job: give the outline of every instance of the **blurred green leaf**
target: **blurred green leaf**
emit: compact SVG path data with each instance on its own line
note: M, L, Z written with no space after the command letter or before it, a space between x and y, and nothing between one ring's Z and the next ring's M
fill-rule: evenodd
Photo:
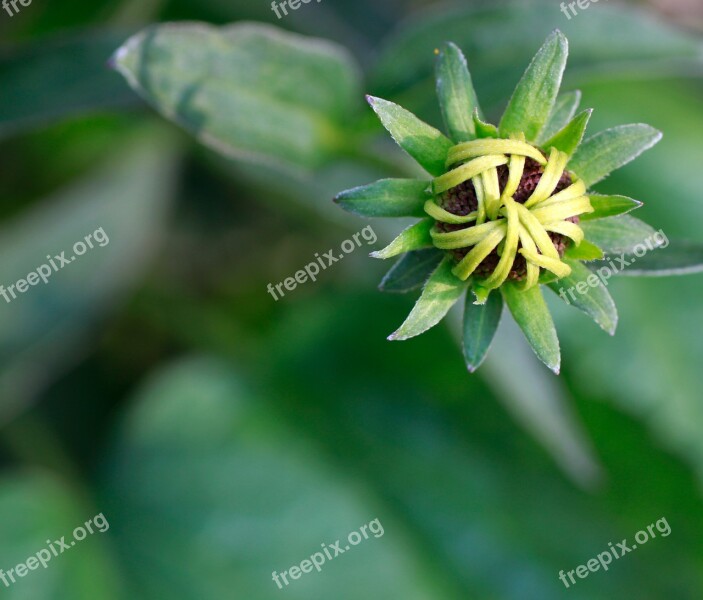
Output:
M389 336L388 340L406 340L421 334L439 323L458 300L467 287L467 283L457 278L452 272L454 261L446 256L427 281L420 296L408 317L398 329Z
M0 318L0 364L0 389L12 384L13 393L6 390L0 410L0 417L6 418L22 401L18 389L46 384L55 361L61 364L72 355L78 340L95 325L97 319L113 309L149 265L149 259L156 250L169 204L172 199L177 150L171 137L156 129L145 129L143 137L117 150L104 167L35 208L32 212L7 223L0 235L0 253L14 259L0 264L0 281L5 291ZM17 287L19 279L27 282L28 274L41 268L46 279L30 276L34 282L20 294ZM42 378L35 377L36 362L43 364ZM89 248L84 239L90 235L93 248ZM64 264L56 255L62 256L71 264Z
M564 261L572 267L572 273L556 282L547 285L566 303L572 305L589 316L605 331L611 335L615 335L618 319L617 309L609 292L599 277L590 269L578 261L568 260Z
M536 54L516 88L502 117L499 128L501 137L506 138L523 133L530 142L535 141L543 129L551 114L560 88L568 54L568 41L561 32L557 31L550 35Z
M397 179L385 179L370 184L342 192L335 197L335 201L345 210L358 215L370 217L425 217L424 206L425 202L430 198L428 191L429 181L425 180Z
M128 578L131 595L145 600L177 597L186 600L205 600L235 596L252 600L265 600L282 594L295 599L342 597L349 600L362 600L376 595L424 600L438 596L413 548L406 546L402 523L318 452L318 446L281 421L271 403L250 393L230 368L216 360L194 359L177 364L153 378L135 398L134 407L120 432L104 488L112 526ZM325 563L320 573L314 570L280 590L271 575L285 571L340 539L343 554ZM385 535L367 539L345 552L347 534L378 518Z
M344 49L332 43L288 33L271 26L247 23L219 28L199 23L172 23L153 26L128 40L115 54L115 64L133 88L165 116L182 126L204 144L227 156L304 169L319 167L350 147L349 128L360 104L359 74L356 64Z
M516 284L506 284L501 289L506 302L515 320L525 335L536 355L555 373L559 373L561 359L558 339L552 318L543 297L540 286L536 286L527 290L521 290Z
M632 253L636 247L649 241L654 248L664 242L658 242L655 238L656 232L652 227L640 220L628 215L620 215L613 217L591 221L585 221L580 225L588 241L596 245L607 255L619 255Z
M0 138L64 117L135 104L134 96L120 78L108 68L107 62L115 47L125 36L114 32L103 32L86 35L45 40L9 51L5 51L0 59L0 85L4 91L0 98Z
M405 293L422 287L444 256L443 252L433 248L406 252L388 272L384 277L379 286L380 291L394 293Z
M572 245L567 248L563 256L574 260L591 261L602 259L604 255L603 251L596 245L584 239L578 246ZM546 283L552 283L551 282L544 282Z
M613 172L629 163L661 140L662 136L661 132L648 125L642 124L634 124L615 127L599 133L585 140L569 163L568 168L581 178L588 188L605 178Z
M446 127L452 140L458 143L471 140L475 137L476 130L472 115L475 109L480 114L479 102L476 95L468 68L467 61L460 49L454 43L445 43L439 53L436 64L437 92Z
M102 533L96 528L94 533L71 546L74 530L97 515L86 508L61 482L47 474L34 472L22 474L6 475L0 480L0 536L4 542L0 545L0 567L10 587L2 584L3 598L18 600L33 598L44 600L60 600L68 595L77 600L115 600L119 599L117 572L108 550L108 539L115 530L108 529ZM44 549L48 550L50 559L45 569L39 563L34 570L27 571L22 579L14 572L16 582L12 584L8 571ZM59 544L54 543L58 556L51 554L47 540L54 542L63 538L70 547L62 552ZM104 514L106 521L110 524L110 514Z
M421 165L426 171L435 176L439 176L446 172L445 163L448 151L453 145L451 141L438 130L423 122L414 115L402 107L384 99L368 96L368 102L376 113L384 126L392 136L396 143Z

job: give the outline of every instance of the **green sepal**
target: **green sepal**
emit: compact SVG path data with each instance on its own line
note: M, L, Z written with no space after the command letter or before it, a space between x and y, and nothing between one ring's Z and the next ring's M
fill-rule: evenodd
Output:
M561 360L559 343L554 323L541 291L541 286L535 286L526 290L521 290L517 284L511 282L503 285L501 289L504 298L516 322L523 332L535 353L542 362L555 373L559 373Z
M581 113L572 120L562 129L541 146L547 151L551 148L555 148L565 153L569 156L572 156L582 141L589 121L593 111L592 109L587 109Z
M454 44L449 42L444 44L439 52L436 64L436 72L437 92L440 106L450 138L457 143L471 140L475 138L475 126L472 116L474 110L480 111L479 102L471 78L466 59L461 50Z
M703 272L703 244L694 242L680 241L670 241L659 232L664 239L661 245L654 250L646 253L642 256L626 255L622 258L630 265L621 270L614 271L613 275L637 277L658 277L677 276L695 274ZM597 269L606 267L613 270L608 261L599 261L591 267Z
M524 133L528 142L535 142L548 121L554 107L561 83L568 56L568 41L560 31L556 30L548 38L531 62L516 89L501 120L499 128L501 138L507 138Z
M444 257L445 253L435 248L422 249L405 253L388 272L379 285L379 291L393 293L405 293L422 287Z
M500 293L488 295L485 303L480 304L472 302L471 294L466 294L463 324L463 352L467 368L472 374L480 366L488 352L499 325L503 309L503 299Z
M428 191L429 181L410 179L383 179L368 185L358 187L342 192L335 197L334 201L347 211L361 216L372 217L421 217L426 216L423 207L427 199L431 197Z
M578 90L567 92L559 95L548 121L538 139L538 145L542 145L544 141L548 140L566 126L575 116L581 101L582 93Z
M655 239L657 232L646 223L629 215L621 215L594 221L585 221L580 224L586 239L600 248L606 256L615 255L630 254L640 245L655 247L662 244Z
M371 258L386 259L409 251L432 247L433 243L430 232L435 222L431 219L424 219L402 231L390 244L381 250L370 253Z
M625 214L642 206L643 203L625 196L617 195L608 195L588 194L594 211L590 213L586 213L580 216L580 221L589 221Z
M455 144L438 130L422 121L412 113L392 102L371 96L367 96L367 100L397 144L421 165L428 172L434 176L442 175L445 171L445 162L449 149Z
M573 244L568 247L563 256L572 260L591 261L602 259L604 255L603 251L597 246L584 238L578 246Z
M572 267L572 273L556 282L549 284L550 288L565 302L577 308L589 316L605 331L611 335L615 334L618 321L618 315L616 306L602 279L589 268L577 261L563 260Z
M475 109L472 116L474 122L476 135L477 138L482 139L490 138L497 139L499 136L498 128L494 125L483 121L480 116L477 109Z
M460 280L451 272L455 262L450 257L446 256L427 281L424 287L420 297L409 315L400 328L388 337L389 340L404 340L420 335L441 321L447 313L458 300L469 284Z

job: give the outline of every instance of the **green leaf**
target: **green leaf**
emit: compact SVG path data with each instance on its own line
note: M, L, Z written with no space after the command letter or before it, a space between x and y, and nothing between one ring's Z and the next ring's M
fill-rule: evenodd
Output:
M271 599L282 596L299 599L339 597L340 584L347 600L364 600L380 593L382 597L400 596L412 600L438 597L439 591L428 578L421 561L397 533L396 517L359 487L358 480L339 471L332 459L265 397L253 395L228 365L213 359L189 359L153 376L128 405L132 408L120 429L103 484L103 499L115 533L113 543L121 557L127 588L123 597L150 600L181 598L209 600L232 597L250 600ZM343 555L296 579L279 577L280 589L273 577L317 553L324 558L323 547L341 539ZM347 546L347 535L370 523L358 546ZM176 511L172 499L179 498Z
M559 95L556 101L554 108L544 129L537 140L540 147L547 140L554 136L568 124L575 116L581 101L582 93L578 90L567 92Z
M402 148L428 172L434 176L439 176L446 171L445 164L449 150L454 144L438 130L423 122L410 112L394 103L368 95L367 100L395 141Z
M574 306L589 316L605 331L611 335L615 335L618 319L616 306L603 281L597 274L580 262L569 260L564 260L572 269L572 273L556 282L549 284L550 288L566 303Z
M536 140L550 117L560 88L568 54L568 41L558 29L550 35L531 62L516 89L503 116L499 127L501 136L505 138L515 134L524 133L528 141Z
M659 246L664 242L656 236L660 235L649 225L629 215L622 215L606 219L584 222L580 225L587 240L601 248L606 255L630 254L638 247L654 248Z
M35 206L31 212L6 223L0 234L0 253L13 259L0 264L0 281L10 302L3 300L0 315L0 419L19 411L36 391L36 364L43 364L43 378L50 382L53 371L59 369L78 352L89 332L114 310L143 274L158 248L175 191L178 144L159 127L146 129L139 137L116 149L96 171ZM45 276L26 288L31 273L41 270ZM87 248L86 236L90 236L93 248ZM56 258L61 255L69 264ZM26 291L19 292L20 284Z
M356 111L360 90L358 69L346 51L335 44L285 32L272 26L244 23L219 28L199 23L179 23L153 26L131 38L115 53L115 64L133 88L165 116L182 126L204 144L226 156L294 168L312 169L328 162L346 145L350 118Z
M465 56L455 44L449 42L444 44L439 53L436 65L437 92L441 109L449 136L457 143L474 139L476 135L473 113L476 109L480 115L479 102L476 95Z
M384 179L368 185L359 187L342 192L333 200L345 210L358 215L370 217L421 217L426 216L423 207L430 195L427 191L430 181L407 179Z
M570 156L572 156L582 141L593 110L587 109L581 113L571 121L561 130L541 146L546 149L555 148L565 153Z
M669 241L660 233L660 239L664 240L661 246L640 256L632 255L627 255L623 258L630 264L626 269L618 270L615 274L623 276L640 277L662 277L695 274L703 271L703 244L694 242L682 241ZM595 263L594 268L608 265L607 260L599 263Z
M484 304L474 304L471 293L466 295L463 325L463 352L468 370L473 373L482 363L486 356L497 331L503 309L503 300L500 293L491 293Z
M577 174L585 183L589 187L604 179L612 172L624 166L652 147L661 140L662 136L661 132L646 124L632 124L617 127L601 132L588 139L581 145L569 164L569 170Z
M139 101L120 77L105 67L106 58L124 38L124 34L102 32L49 40L43 39L34 44L6 50L0 60L0 84L4 92L0 95L0 138L59 119L76 114L129 106Z
M424 250L410 251L402 256L384 277L379 286L380 291L392 293L404 293L414 290L423 286L429 277L436 269L445 253L435 248L429 248Z
M642 206L643 203L625 196L615 195L610 195L588 194L594 211L591 213L587 213L580 216L580 221L589 221L625 214Z
M420 335L440 322L461 296L468 284L455 276L452 272L454 262L451 257L445 257L426 283L420 297L409 315L400 328L388 337L389 340L405 340Z
M5 474L0 481L0 535L4 543L0 546L0 563L3 577L8 585L2 582L3 597L9 600L65 598L69 588L73 600L116 600L124 597L120 592L117 566L112 559L112 545L115 539L110 511L102 513L89 506L55 475L36 470L35 472ZM45 561L45 569L39 562L33 571L25 571L23 579L14 571L14 585L7 571L22 563L27 567L28 557L36 557L38 552ZM74 531L80 526L87 532L85 522L89 522L93 532L80 541L74 540ZM55 542L63 538L69 548L61 551L59 543L52 543L58 555L54 556L47 541Z
M558 374L560 369L560 350L556 330L551 315L543 297L540 286L535 286L527 290L521 290L517 284L506 284L501 288L505 300L516 322L523 332L535 353L554 373Z
M578 246L574 245L570 245L566 250L564 254L565 257L575 260L591 261L595 260L602 259L604 255L603 251L596 245L584 239Z
M433 243L430 232L435 222L431 219L425 219L407 228L386 247L381 250L372 252L370 256L374 258L385 259L410 251L425 248L432 247Z

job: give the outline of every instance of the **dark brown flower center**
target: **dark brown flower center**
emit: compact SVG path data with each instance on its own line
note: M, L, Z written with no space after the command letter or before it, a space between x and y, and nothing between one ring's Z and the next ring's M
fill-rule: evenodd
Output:
M460 216L465 216L478 209L478 201L473 183L469 180L443 193L436 202L447 211ZM543 173L543 167L529 157L526 161L524 171L518 189L513 197L516 202L523 204L528 200L538 185ZM481 278L488 277L494 271L500 259L499 253L495 250L480 263L475 272ZM524 257L518 253L515 260L508 279L520 280L526 275L526 263ZM564 254L569 242L568 238L556 233L548 233L561 258ZM456 225L437 222L436 227L439 232L450 232L475 227L474 223ZM507 166L497 167L500 191L503 191L508 181L509 171ZM572 185L572 179L565 170L553 194L557 193ZM449 250L457 262L466 256L472 247ZM575 223L579 222L579 217L574 217L567 220Z

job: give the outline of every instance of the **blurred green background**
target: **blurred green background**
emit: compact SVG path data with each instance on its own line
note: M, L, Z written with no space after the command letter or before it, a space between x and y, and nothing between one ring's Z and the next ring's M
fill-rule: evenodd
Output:
M700 165L703 160L703 9L700 2L663 0L628 5L599 2L568 20L553 1L442 4L417 0L321 0L278 20L266 0L113 0L34 2L12 17L0 11L0 284L7 286L101 226L111 239L9 304L0 299L0 569L8 570L102 511L111 525L0 593L10 599L323 599L700 599L703 595L703 395L702 278L616 280L610 285L622 319L613 339L576 311L552 301L563 349L562 375L556 378L538 363L506 317L489 361L474 377L466 373L452 323L403 344L384 341L412 307L413 297L382 295L375 286L389 266L372 260L364 247L276 302L265 290L369 224L331 204L335 192L409 169L407 160L387 142L362 99L366 91L398 102L439 126L432 79L432 49L448 38L463 47L488 116L499 115L526 64L549 31L559 26L572 42L566 89L582 89L584 106L596 108L590 132L623 123L646 122L665 132L663 143L597 187L646 202L637 216L674 238L703 242ZM254 20L337 44L346 51L324 46L341 80L316 71L293 51L283 56L250 46L250 60L232 66L213 112L181 129L142 101L107 61L130 36L150 24L184 20L223 24ZM280 591L270 578L375 518L386 531ZM570 570L663 517L672 530L566 590L558 571ZM222 154L202 143L213 126L238 141L248 126L271 127L253 156L246 147ZM246 122L233 98L255 79L269 94ZM323 113L327 95L333 137L307 138L305 104ZM265 111L284 96L304 101L281 127ZM186 85L198 79L199 52L175 71ZM294 68L295 78L265 73L276 59ZM380 248L399 228L374 221Z

